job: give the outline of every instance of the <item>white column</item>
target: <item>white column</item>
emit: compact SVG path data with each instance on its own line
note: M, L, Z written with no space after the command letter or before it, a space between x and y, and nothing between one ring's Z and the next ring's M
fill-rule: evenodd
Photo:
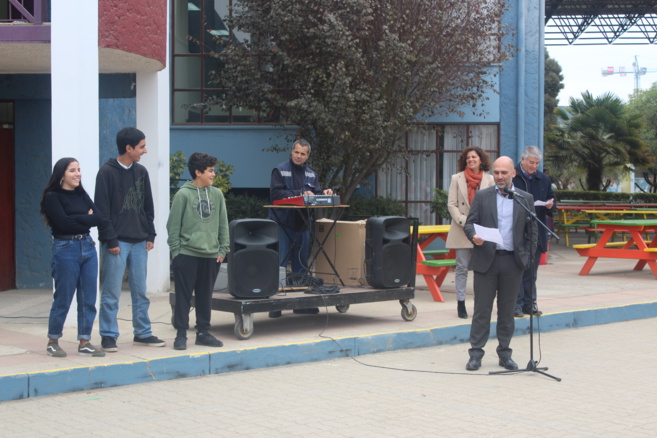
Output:
M169 60L162 71L137 73L136 113L137 123L137 128L145 133L148 153L142 158L141 163L148 169L152 188L155 210L155 226L157 234L154 247L150 252L148 258L147 293L164 292L170 290L170 273L169 250L167 242L166 224L169 212L169 197L170 105ZM167 31L167 45L169 40ZM167 58L169 52L167 47Z
M51 32L52 142L52 164L64 157L74 157L79 161L82 172L82 182L85 189L93 197L95 186L95 177L99 167L99 92L98 77L99 73L98 60L98 1L63 0L51 2L52 27ZM75 327L77 311L74 300L68 315L66 325ZM91 228L95 240L97 240L97 228Z

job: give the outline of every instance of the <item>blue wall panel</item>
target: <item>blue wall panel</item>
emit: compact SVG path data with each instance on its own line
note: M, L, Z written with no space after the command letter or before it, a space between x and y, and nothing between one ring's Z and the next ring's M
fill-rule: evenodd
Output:
M50 98L51 84L49 75L0 75L0 99L9 99L15 102L16 200L15 204L16 224L16 284L18 288L52 288L52 281L50 271L51 247L50 232L39 213L41 195L52 171L51 102ZM117 155L115 139L117 131L125 126L136 126L136 105L132 84L135 75L101 75L100 84L100 142L99 165Z
M275 143L286 147L290 144L285 137L286 133L294 131L269 126L265 127L250 126L238 127L180 127L174 125L171 129L170 148L171 152L182 151L187 158L194 152L202 152L210 154L222 161L235 167L235 171L231 177L231 185L236 188L269 188L272 168L289 157L289 152L277 153L264 151ZM186 170L181 178L191 178Z
M100 140L99 147L99 166L102 166L108 159L118 157L118 152L116 141L116 135L118 131L124 127L131 126L136 126L136 100L133 98L107 98L100 100L99 105L100 122L99 133ZM147 138L148 143L148 133L145 133Z
M51 107L50 100L15 100L15 110L16 198L15 203L16 225L16 288L50 288L52 284L50 269L51 247L50 232L39 212L42 192L51 174Z
M51 88L50 75L27 74L25 75L0 75L0 99L8 99L12 100L25 99L45 99L49 100L51 97Z
M501 155L508 155L517 162L523 149L529 145L541 145L540 139L542 135L542 127L539 122L540 118L539 111L543 111L541 96L543 92L543 84L539 82L538 70L544 47L539 35L542 13L538 2L527 0L517 0L509 3L509 8L504 18L504 22L516 31L504 40L510 42L518 49L513 58L504 64L500 79L500 143Z
M461 117L456 113L433 117L425 120L430 123L444 123L448 124L469 123L498 123L500 120L500 97L499 93L500 85L500 77L498 73L495 77L492 73L488 79L494 84L494 88L489 90L485 93L482 101L477 105L476 112L483 112L482 115L473 114L472 105L465 105L459 109L465 114ZM498 72L498 67L494 67L494 71Z
M102 74L99 78L99 92L100 96L99 107L100 122L99 127L99 166L103 165L108 159L117 157L118 151L116 144L116 135L119 130L125 127L136 126L136 79L134 74ZM148 139L148 133L145 133Z

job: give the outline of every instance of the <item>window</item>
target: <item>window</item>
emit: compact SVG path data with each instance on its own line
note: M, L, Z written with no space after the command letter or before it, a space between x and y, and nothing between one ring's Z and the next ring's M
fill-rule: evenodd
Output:
M452 174L457 173L457 160L462 150L468 146L479 146L488 153L492 161L499 156L499 128L498 124L484 125L436 125L405 134L402 140L408 153L408 159L397 163L389 169L377 173L376 184L376 195L403 201L409 216L418 217L422 224L436 224L436 217L430 208L434 187L448 190Z
M229 15L235 0L173 0L172 63L172 113L171 118L173 124L226 124L263 123L267 120L257 112L248 108L230 107L219 105L207 105L208 101L222 96L226 89L217 88L213 80L214 73L225 68L225 60L222 56L222 49L227 40L242 41L250 36L227 27L225 20Z

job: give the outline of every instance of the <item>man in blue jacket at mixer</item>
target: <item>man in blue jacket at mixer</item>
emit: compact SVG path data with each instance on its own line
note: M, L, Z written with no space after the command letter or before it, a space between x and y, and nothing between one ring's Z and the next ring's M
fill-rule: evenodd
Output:
M297 139L293 145L290 159L277 165L272 171L270 186L270 201L305 195L333 195L333 191L329 189L322 190L318 181L317 174L305 164L309 158L311 150L310 144L305 139ZM277 222L279 226L279 265L285 267L291 262L291 273L301 276L309 273L308 260L310 245L309 218L301 216L307 212L294 209L270 209L269 218ZM296 309L293 313L315 314L319 311L316 307L308 309ZM273 318L282 316L280 311L269 312L269 316Z

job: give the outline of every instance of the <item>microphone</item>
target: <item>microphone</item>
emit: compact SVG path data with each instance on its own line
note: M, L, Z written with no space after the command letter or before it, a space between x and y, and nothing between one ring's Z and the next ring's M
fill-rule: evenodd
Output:
M505 187L505 192L507 192L508 193L510 198L512 198L515 196L519 197L524 199L524 195L523 197L520 193L518 193L516 189L512 187Z

